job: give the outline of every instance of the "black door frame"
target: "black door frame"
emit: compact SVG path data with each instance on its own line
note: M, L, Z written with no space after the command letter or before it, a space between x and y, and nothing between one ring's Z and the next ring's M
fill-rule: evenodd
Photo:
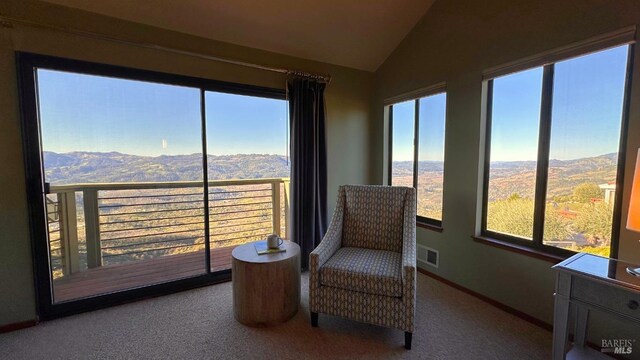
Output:
M203 183L208 184L206 136L206 122L204 98L205 91L211 91L276 99L286 99L285 90L165 73L56 57L16 51L16 56L24 159L32 252L34 263L34 278L37 302L37 312L39 320L45 320L111 306L140 299L172 293L201 286L223 282L231 280L231 269L211 272L209 251L205 251L205 270L202 275L156 284L64 302L54 303L49 256L48 233L44 200L45 189L38 103L36 68L110 77L189 87L200 89L203 160ZM205 218L205 248L209 249L209 223ZM208 205L208 191L205 191L204 203ZM205 206L205 217L208 217L208 206Z

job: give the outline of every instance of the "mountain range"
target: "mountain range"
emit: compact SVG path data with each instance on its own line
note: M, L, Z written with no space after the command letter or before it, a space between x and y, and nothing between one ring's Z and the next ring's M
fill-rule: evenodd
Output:
M45 151L43 155L46 181L52 184L59 184L109 182L197 181L203 179L202 168L203 158L201 154L182 155L146 156L124 154L116 152L101 153L97 152L80 152L60 153ZM280 155L254 154L239 154L235 155L208 155L209 180L289 177L289 163L287 157Z
M78 152L62 153L44 152L44 161L46 180L52 184L111 182L197 181L202 179L202 156L198 154L185 155L145 156L118 153ZM576 186L586 182L600 184L611 182L616 180L618 153L612 153L599 156L568 160L550 159L548 191L548 196L569 195ZM289 177L289 163L287 157L280 155L256 154L238 154L234 155L208 155L209 179L240 179L282 177ZM505 198L512 194L516 193L524 197L533 197L535 185L536 161L502 161L491 163L489 196L491 201ZM444 164L440 161L422 161L418 163L420 184L438 188L441 184L425 184L424 182L442 181L439 176L426 176L444 171ZM411 178L414 165L409 161L393 162L393 178Z
M593 183L598 185L611 182L616 180L617 170L618 153L610 153L593 157L565 160L551 159L549 163L547 196L551 197L559 195L570 195L575 187L582 183ZM498 161L490 163L490 174L489 201L503 199L513 194L519 194L520 196L532 198L535 190L536 161ZM419 184L422 179L430 179L425 175L431 172L444 170L444 162L436 161L420 161L418 165ZM392 176L396 178L411 177L413 173L413 163L409 161L393 162ZM428 186L432 184L420 184Z

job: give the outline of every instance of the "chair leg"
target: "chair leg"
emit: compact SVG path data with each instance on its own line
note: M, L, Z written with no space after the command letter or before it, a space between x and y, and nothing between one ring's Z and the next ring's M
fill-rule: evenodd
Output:
M311 323L312 327L318 327L318 313L316 312L311 312Z
M405 332L405 349L410 350L412 345L412 333L410 332Z

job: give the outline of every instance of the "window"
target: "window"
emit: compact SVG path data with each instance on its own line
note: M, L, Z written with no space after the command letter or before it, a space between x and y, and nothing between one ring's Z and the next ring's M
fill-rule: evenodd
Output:
M534 210L533 202L536 180L536 162L538 151L538 141L542 79L542 67L493 80L493 93L490 152L488 197L489 201L487 208L487 230L515 237L531 240L533 236Z
M391 106L392 118L392 167L391 186L414 186L414 160L415 156L414 145L414 132L416 121L415 100L411 100Z
M533 247L556 254L568 254L572 251L589 252L609 257L613 235L619 226L614 223L614 209L619 206L616 195L621 179L619 170L624 162L619 153L623 136L625 90L627 86L629 44L488 80L485 181L482 235Z
M101 303L179 288L218 281L230 276L232 250L237 246L275 233L285 236L288 222L288 196L289 180L287 103L284 90L263 88L23 53L19 53L21 92L27 155L29 201L33 217L32 228L37 268L39 303L47 314L73 309L77 301Z
M394 104L390 106L391 154L390 159L390 184L394 186L414 186L417 190L417 220L421 223L441 227L442 218L444 159L444 142L446 111L446 93L438 93L429 96Z

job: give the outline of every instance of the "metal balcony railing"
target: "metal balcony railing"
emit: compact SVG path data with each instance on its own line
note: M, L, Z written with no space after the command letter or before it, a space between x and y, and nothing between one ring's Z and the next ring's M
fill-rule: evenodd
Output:
M150 259L174 254L205 250L203 191L203 182L175 182L133 183L98 183L51 186L50 193L46 196L51 267L54 278L101 266ZM209 197L209 210L210 248L225 247L262 238L270 233L275 233L288 239L289 205L289 178L284 178L210 181L208 185Z

